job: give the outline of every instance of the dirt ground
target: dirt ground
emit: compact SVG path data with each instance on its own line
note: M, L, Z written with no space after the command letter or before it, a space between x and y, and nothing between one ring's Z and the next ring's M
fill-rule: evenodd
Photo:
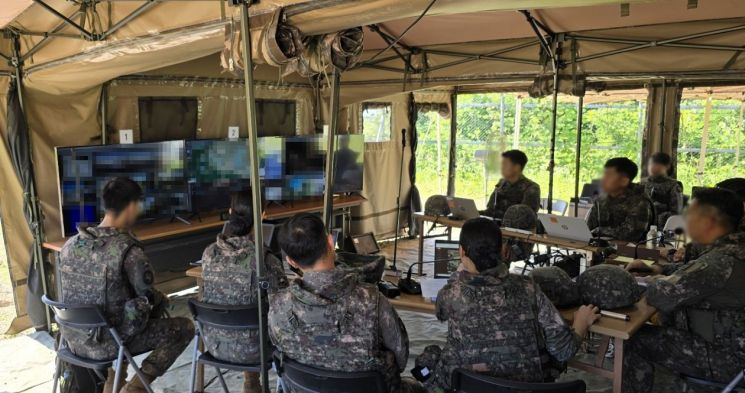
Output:
M2 226L0 221L0 339L5 338L4 332L5 332L15 316L15 310L10 275L5 246L5 242L3 238Z

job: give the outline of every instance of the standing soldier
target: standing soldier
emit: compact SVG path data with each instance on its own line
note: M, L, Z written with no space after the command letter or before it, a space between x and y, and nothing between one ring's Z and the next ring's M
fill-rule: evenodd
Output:
M720 189L708 189L696 193L687 214L688 235L696 242L708 246L702 256L669 275L651 279L646 291L647 302L661 312L665 326L645 326L626 342L623 371L623 392L652 392L655 366L659 365L678 373L721 382L729 381L745 368L745 259L745 233L735 231L743 216L741 202L731 191Z
M595 236L607 236L617 240L632 242L643 241L652 219L653 209L651 200L647 197L642 186L633 183L633 179L638 175L638 166L626 157L611 158L606 162L601 186L605 194L595 200L588 216L588 226Z
M287 256L288 263L303 272L303 277L293 281L287 289L281 291L270 299L269 334L274 344L283 356L306 365L336 371L352 372L367 371L378 371L384 376L389 393L421 391L422 387L411 378L402 379L399 374L406 366L409 350L408 335L401 319L387 300L374 285L360 283L358 272L336 268L333 237L327 234L324 224L316 215L300 214L289 220L281 229L279 235L279 244Z
M555 379L559 370L552 366L568 361L575 355L590 326L599 318L598 309L592 305L580 307L575 313L572 327L568 326L552 303L529 277L509 274L507 265L500 259L501 233L496 223L486 218L477 218L465 222L460 235L460 247L461 263L458 270L438 294L436 305L436 316L441 321L449 321L446 347L428 346L416 360L417 367L430 371L432 375L425 384L429 392L442 393L451 390L451 375L454 370L460 368L496 377L525 382L541 382Z
M511 206L519 204L523 204L528 206L536 212L540 209L540 186L523 175L524 169L528 161L528 157L521 150L510 150L502 153L502 160L501 167L502 179L498 182L487 203L487 209L481 212L482 215L502 219L507 209Z
M62 249L58 263L62 302L73 304L94 304L100 306L108 320L122 336L131 352L135 353L152 352L143 362L141 368L149 383L164 374L193 338L194 330L192 322L185 318L161 318L168 303L167 298L153 287L154 273L140 244L129 231L139 215L142 191L139 185L130 179L118 177L111 180L104 186L103 195L105 217L98 226L79 226L78 234L66 242ZM72 352L81 357L97 360L111 359L117 356L117 345L108 333L98 334L69 327L62 327L61 332ZM145 392L142 381L136 377L121 389L122 393ZM114 376L113 370L109 370L104 392L112 392Z
M207 303L226 306L245 306L257 304L258 278L255 269L255 258L256 248L252 239L254 227L251 191L243 191L232 195L228 221L222 233L217 236L217 241L206 248L202 257L203 275L203 291L202 300ZM202 333L208 352L217 359L238 364L255 364L260 362L260 345L257 332L220 329L204 325ZM270 282L270 294L279 289L287 286L287 279L280 260L266 252L264 261ZM258 373L246 373L245 375L243 393L257 393L261 391Z
M648 177L642 180L642 184L648 197L653 201L655 209L656 219L656 224L660 230L663 229L669 217L680 214L683 202L682 195L682 187L681 183L669 176L672 162L671 158L668 154L661 152L657 152L650 157L647 168L648 173Z

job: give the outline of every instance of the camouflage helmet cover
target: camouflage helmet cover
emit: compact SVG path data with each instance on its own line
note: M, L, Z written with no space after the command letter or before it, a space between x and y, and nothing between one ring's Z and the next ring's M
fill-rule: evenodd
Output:
M450 209L448 203L447 197L443 195L434 195L429 197L425 203L425 215L434 216L448 216L450 213Z
M384 272L386 259L381 255L363 255L346 252L336 252L336 261L339 266L354 270L359 273L363 282L373 284L377 284L380 280Z
M529 274L553 304L558 307L567 307L574 306L580 303L581 299L578 285L570 277L566 271L556 266L550 266L546 267L541 267L533 269Z
M627 307L636 303L640 298L643 292L632 275L619 266L603 264L588 268L585 272L580 275L577 280L582 298L583 303L596 305L602 309L613 309Z
M525 230L532 230L536 228L537 224L537 217L535 211L530 207L524 204L518 204L509 207L505 212L502 222L503 227Z

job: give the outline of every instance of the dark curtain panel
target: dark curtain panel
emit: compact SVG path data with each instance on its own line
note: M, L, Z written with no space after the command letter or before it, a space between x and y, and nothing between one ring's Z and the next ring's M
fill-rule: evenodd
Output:
M34 237L31 253L31 260L29 264L28 281L27 313L37 329L46 326L46 318L45 307L41 301L43 293L42 276L38 269L38 263L37 256L41 256L40 245L41 240L37 235L43 231L40 220L41 215L37 206L33 205L31 199L34 177L31 155L29 131L25 116L21 107L17 83L12 83L10 89L7 104L7 141L14 170L20 182L24 192L24 213L30 229Z
M408 103L408 115L410 127L411 145L411 157L409 163L409 174L411 185L411 189L409 195L409 236L418 235L420 228L417 227L417 223L414 217L414 213L422 210L421 205L421 197L418 189L416 185L416 156L418 141L417 129L416 126L418 114L417 106L414 101L414 94L410 92Z

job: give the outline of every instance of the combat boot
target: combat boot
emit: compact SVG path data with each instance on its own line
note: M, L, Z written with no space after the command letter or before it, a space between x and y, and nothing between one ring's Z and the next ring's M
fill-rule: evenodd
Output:
M125 385L118 393L145 393L147 392L141 379L136 375L132 380ZM156 378L149 375L145 374L145 380L148 385Z
M248 372L244 374L243 393L261 393L260 377L258 373Z
M115 370L112 368L108 368L107 378L104 384L103 393L113 393L114 382L115 378ZM122 366L122 369L120 375L118 387L123 387L126 382L127 374L127 366L128 366L125 362Z

